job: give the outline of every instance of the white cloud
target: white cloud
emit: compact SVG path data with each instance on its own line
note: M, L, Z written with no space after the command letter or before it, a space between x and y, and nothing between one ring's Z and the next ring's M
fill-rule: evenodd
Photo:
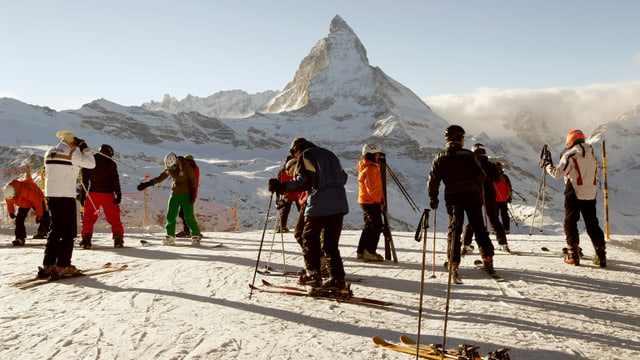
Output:
M636 66L640 66L640 52L639 52L635 55L634 60L634 65Z
M468 133L475 134L484 132L493 137L506 136L509 132L504 126L505 122L510 122L524 113L534 114L538 118L546 118L551 124L557 124L559 133L578 127L589 132L601 124L611 121L640 105L640 80L610 84L596 84L580 87L560 87L541 89L516 89L504 90L488 88L482 88L471 94L459 94L441 95L428 98L424 100L434 111L451 123L463 124Z

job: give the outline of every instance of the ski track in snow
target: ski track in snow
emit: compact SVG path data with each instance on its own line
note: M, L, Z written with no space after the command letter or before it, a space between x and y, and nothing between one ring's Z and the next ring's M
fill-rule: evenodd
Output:
M405 359L410 356L373 347L371 336L377 335L395 343L403 333L414 337L417 329L422 252L422 244L414 241L411 233L399 233L394 237L399 263L362 263L354 258L360 231L344 231L341 240L341 251L348 276L361 277L364 281L352 284L353 295L394 302L389 308L369 307L311 298L254 292L249 300L248 285L253 277L262 231L241 233L207 233L202 247L190 247L187 239L179 239L180 247L161 246L161 233L131 233L126 236L124 249L110 249L110 234L94 234L99 250L74 250L73 264L83 269L110 261L115 266L126 263L130 268L121 272L47 284L24 290L9 286L11 282L34 274L43 254L43 247L0 246L0 251L6 271L0 274L0 358L23 359L289 359L312 358L352 359ZM473 265L478 251L462 258L460 270L464 285L452 284L447 337L448 348L463 343L479 345L482 354L501 347L511 348L512 359L595 359L599 358L630 359L640 357L640 250L608 243L609 269L599 269L586 260L580 268L565 265L560 256L539 252L541 245L557 250L564 244L563 235L544 235L532 240L525 235L511 234L509 244L519 255L496 252L495 268L505 281L499 284ZM439 266L432 278L430 237L426 256L421 338L422 343L442 342L448 274ZM279 237L268 260L274 269L298 270L302 262L299 249L291 234L284 234L284 255ZM256 275L256 286L264 278L273 283L295 286L296 278ZM445 262L445 240L437 240L436 265ZM272 242L269 231L264 242L260 265L267 261ZM585 236L582 244L588 256L593 254ZM152 240L153 245L139 246L140 239ZM214 242L225 244L218 248L206 247ZM10 244L11 235L7 234L0 240Z

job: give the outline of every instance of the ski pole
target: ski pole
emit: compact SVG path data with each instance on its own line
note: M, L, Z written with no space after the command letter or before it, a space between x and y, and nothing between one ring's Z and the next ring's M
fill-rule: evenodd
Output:
M436 267L436 209L434 209L433 226L433 240L432 261L432 273L431 278L436 278L436 273L435 275Z
M603 162L603 167L604 187L603 191L605 210L604 208L605 216L605 229L606 239L610 239L609 216L609 204L607 176L606 150L605 141L603 138L602 142Z
M428 219L429 209L425 209L422 216L420 224L422 225L423 237L422 261L421 268L420 294L419 299L419 309L418 324L416 345L416 349L420 348L421 321L422 317L423 304L424 284L425 270L426 256L426 252L428 228ZM416 241L419 241L419 237L416 233ZM416 359L418 359L419 355L417 350L416 355Z
M514 211L513 212L513 207L511 203L508 203L509 209L509 213L510 213L512 220L513 218L514 224L518 227L519 227L518 223L517 218Z
M419 211L419 207L417 204L411 197L404 186L402 184L397 176L393 170L385 163L387 171L388 171L393 180L401 191L402 194L408 202L414 211L417 212Z
M546 171L543 167L542 171L541 178L535 204L532 219L529 235L530 237L532 234L536 214L540 197L540 194L543 188L544 179L546 172Z
M253 278L251 285L251 291L250 289L249 299L251 299L252 294L256 276L258 268L263 244L267 226L269 218L269 215L274 195L273 191L270 197L267 211L263 228L262 235L260 243L259 250L258 254L254 271Z
M456 235L455 235L459 228L458 223L460 221L464 221L464 213L461 219L458 211L454 210L454 219L453 219L455 226L453 232L448 240L448 277L446 298L445 313L443 333L442 350L442 355L443 360L446 347L446 335L447 329L449 308L450 302L451 284L452 280L453 268L452 262Z

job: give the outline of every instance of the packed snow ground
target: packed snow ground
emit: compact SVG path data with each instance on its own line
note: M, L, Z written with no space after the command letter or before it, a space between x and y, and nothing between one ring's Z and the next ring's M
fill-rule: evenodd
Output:
M125 239L126 248L113 249L108 232L94 234L97 250L74 250L73 263L81 269L107 263L130 265L127 270L109 275L72 279L22 290L8 284L34 274L43 257L43 240L28 240L26 247L11 247L12 228L1 228L0 252L4 271L0 272L0 359L409 359L413 356L374 347L370 338L375 335L397 342L401 334L416 336L417 330L423 243L415 242L413 233L394 233L399 263L362 263L355 256L360 231L343 231L340 247L348 276L363 279L351 286L355 295L394 302L386 309L316 299L255 292L248 298L262 236L262 230L233 233L205 233L202 247L192 247L183 239L176 247L161 246L162 228L130 229ZM463 343L479 344L481 355L500 347L511 348L511 359L640 359L640 239L636 236L613 236L608 243L609 268L601 269L584 260L581 267L566 266L560 257L540 251L541 246L559 250L565 244L562 235L510 235L510 246L521 255L496 254L495 268L508 282L498 284L473 265L477 252L464 258L460 269L465 284L452 286L447 337L448 348ZM442 342L447 277L442 265L445 259L445 234L428 229L421 343ZM270 260L271 267L297 271L302 263L299 249L290 232L281 238L268 229L263 242L260 269ZM435 278L431 278L433 238L437 248ZM295 279L269 276L268 281L295 285ZM594 252L585 234L581 241L587 256ZM150 246L140 246L141 238L154 243ZM225 246L212 249L214 242ZM256 285L264 276L256 275Z

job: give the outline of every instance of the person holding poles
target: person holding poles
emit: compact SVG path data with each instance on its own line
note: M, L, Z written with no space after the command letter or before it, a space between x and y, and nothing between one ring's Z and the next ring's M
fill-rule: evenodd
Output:
M564 178L565 183L564 192L565 196L564 205L565 211L564 230L568 247L568 253L565 262L571 265L579 266L580 262L579 233L577 223L581 215L584 220L587 233L590 238L595 250L594 264L604 268L607 264L606 259L606 246L604 238L604 233L599 224L596 211L597 174L598 166L598 161L594 153L593 147L585 142L585 136L581 130L577 129L569 132L566 138L567 149L563 153L557 166L553 165L550 152L546 149L540 164L550 176L556 179Z

